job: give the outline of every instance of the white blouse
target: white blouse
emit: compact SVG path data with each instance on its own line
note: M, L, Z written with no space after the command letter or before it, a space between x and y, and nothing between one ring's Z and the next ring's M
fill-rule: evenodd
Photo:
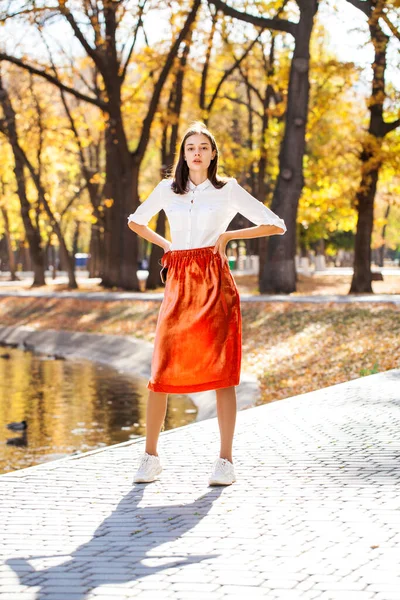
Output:
M189 178L189 192L183 195L175 194L171 188L172 179L163 179L150 194L128 218L128 223L132 221L139 224L147 225L152 217L163 209L167 216L170 225L171 241L170 250L189 249L215 245L220 234L226 231L229 224L238 212L256 225L265 224L275 225L283 230L278 235L283 235L287 230L284 221L277 215L238 184L236 178L231 178L225 186L217 190L208 179L196 186Z

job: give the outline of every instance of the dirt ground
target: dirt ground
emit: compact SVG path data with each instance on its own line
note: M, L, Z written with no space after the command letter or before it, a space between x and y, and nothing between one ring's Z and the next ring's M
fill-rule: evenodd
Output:
M291 293L290 296L313 295L348 295L351 283L351 275L325 275L319 274L308 276L302 274L298 274L297 288L296 292ZM373 292L377 294L400 294L400 270L399 276L393 275L384 275L384 281L373 281L372 286ZM258 294L258 286L257 279L255 275L247 276L234 277L240 293L249 293Z

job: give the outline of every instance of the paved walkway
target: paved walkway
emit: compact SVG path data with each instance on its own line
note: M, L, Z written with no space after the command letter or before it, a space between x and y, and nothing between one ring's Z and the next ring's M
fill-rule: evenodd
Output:
M279 295L268 295L264 294L256 295L241 293L240 298L241 302L280 302L303 303L328 303L332 302L343 303L353 303L357 302L372 303L377 303L388 302L396 305L400 305L400 294L371 294L349 295L319 295L301 296ZM96 301L102 301L106 302L110 301L133 300L162 301L164 293L134 292L87 292L71 291L59 292L32 290L10 290L0 289L0 297L26 297L59 298L73 298Z
M32 281L31 273L17 273L21 278L20 282L4 281L4 272L0 281L0 297L33 297L56 298L76 298L86 300L104 301L135 300L161 301L164 293L142 292L91 292L69 291L56 292L52 291L32 289L25 289L27 280ZM388 302L400 306L400 294L388 294L324 295L295 296L283 294L272 295L268 294L261 294L257 295L240 293L241 302L278 302L301 303L324 303L335 302L340 303L369 302ZM101 284L101 278L87 278L87 271L76 272L78 284L87 286ZM319 272L319 274L337 275L350 274L353 269L345 268L335 268ZM66 284L68 280L65 275L61 274L54 281L50 277L46 277L47 284ZM379 270L384 274L400 276L400 268L384 268ZM239 272L232 270L234 276ZM15 289L16 285L22 289Z
M394 600L400 598L399 544L400 540L400 368L238 413L234 457L238 480L230 487L207 487L207 477L218 450L218 426L215 418L161 434L159 451L165 468L159 480L150 484L132 484L132 475L145 445L142 439L0 476L0 600L95 600L135 598L190 600L198 599L243 598L343 600Z

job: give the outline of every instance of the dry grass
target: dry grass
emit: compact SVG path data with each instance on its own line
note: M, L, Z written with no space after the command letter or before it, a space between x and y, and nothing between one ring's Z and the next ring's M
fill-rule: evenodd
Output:
M289 296L314 295L347 295L349 291L351 283L351 275L325 275L319 274L308 276L298 274L297 288L296 292L294 292ZM384 281L373 281L372 286L373 292L377 294L400 294L400 271L398 276L394 275L384 275ZM258 281L254 274L249 276L240 276L235 278L240 293L245 293L258 294Z

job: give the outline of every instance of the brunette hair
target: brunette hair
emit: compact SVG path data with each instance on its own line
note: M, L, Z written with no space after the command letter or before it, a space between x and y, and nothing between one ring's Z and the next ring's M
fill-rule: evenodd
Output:
M209 140L213 151L215 151L215 157L212 159L208 168L208 178L217 190L225 186L229 179L222 179L217 175L218 163L218 148L213 134L209 131L204 123L200 121L194 121L186 130L183 136L180 147L178 158L173 170L173 181L171 185L172 190L178 194L184 194L188 192L189 168L185 160L184 153L185 142L188 137L194 134L204 134Z

